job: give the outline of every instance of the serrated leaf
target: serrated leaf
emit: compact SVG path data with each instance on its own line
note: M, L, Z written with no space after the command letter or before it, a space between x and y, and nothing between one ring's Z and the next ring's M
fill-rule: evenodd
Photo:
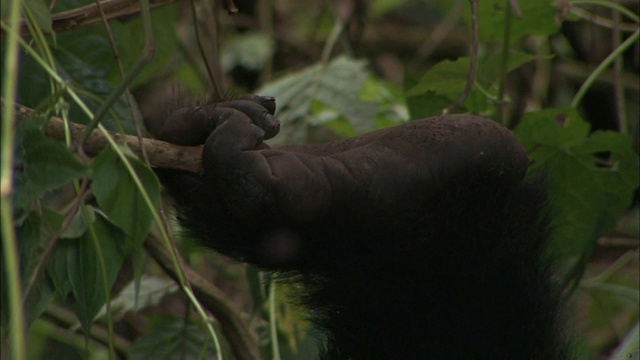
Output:
M548 109L544 111L525 114L515 132L529 152L530 158L533 162L532 171L545 170L551 181L550 197L554 210L552 224L554 231L554 250L568 257L577 256L588 253L602 232L612 228L633 199L634 190L638 187L639 173L638 157L633 151L630 138L622 134L611 132L596 132L589 137L589 125L572 109ZM608 153L610 166L604 166L600 157L604 153Z
M149 232L153 220L151 212L130 174L113 149L107 148L94 158L91 164L93 175L91 188L101 208L113 223L134 239L134 248L140 245ZM125 151L129 160L152 202L154 207L158 206L160 194L160 185L153 172L129 152Z
M582 143L589 134L590 125L584 121L574 109L564 108L551 108L535 112L531 112L524 115L516 131L517 135L527 150L532 149L540 144L553 148L564 149Z
M469 57L462 57L452 61L446 60L437 64L420 77L418 81L412 80L405 75L407 103L413 118L422 118L441 114L443 110L452 104L462 93L467 83L470 69ZM479 65L475 84L482 84L487 89L495 88L500 78L499 76L502 58L499 53L491 56ZM473 113L480 113L486 111L491 104L491 100L474 86L462 105L461 110ZM542 57L533 55L518 51L510 51L507 66L507 72L514 70L526 63Z
M316 65L297 73L288 75L274 82L267 84L257 91L257 93L276 97L279 109L277 115L280 121L287 124L284 128L288 132L283 132L270 143L298 143L303 142L306 132L306 124L303 119L313 124L313 120L307 120L310 113L310 107L313 101L318 101L334 109L349 122L356 132L360 133L372 129L374 125L373 117L377 109L374 104L366 103L359 100L359 95L368 76L365 63L345 57L339 57L325 66Z
M63 143L49 138L39 130L29 130L25 135L22 142L24 172L18 173L18 180L14 199L16 208L22 208L50 191L58 188L74 180L87 176L89 172L88 167L79 161Z
M207 332L202 327L195 324L185 324L184 319L162 319L154 322L149 327L151 330L147 335L138 337L129 350L130 358L141 360L153 360L157 359L172 360L183 360L214 359L218 358L210 338L206 336Z

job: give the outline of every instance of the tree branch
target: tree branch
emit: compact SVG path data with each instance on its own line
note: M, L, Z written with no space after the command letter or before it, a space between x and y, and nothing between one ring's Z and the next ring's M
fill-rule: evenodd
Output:
M91 25L101 21L101 17L100 10L97 4L93 3L85 6L54 14L52 14L52 28L55 33L60 33ZM137 14L140 12L140 4L139 0L103 0L101 4L107 20L116 19ZM151 9L176 1L177 0L150 0L149 3ZM23 20L20 26L20 35L24 37L32 36ZM0 33L0 38L5 38L6 34L3 29Z
M141 144L136 136L124 135L117 133L110 133L110 135L117 143L124 143L138 156L142 157L142 146L144 146L149 158L152 167L179 169L194 172L202 172L201 155L202 147L181 146L153 139L143 138ZM86 154L91 156L96 155L102 150L109 145L107 139L99 130L94 130L86 142L83 149ZM64 123L60 118L52 117L49 121L45 129L45 134L50 137L61 141L65 140L65 127ZM70 123L70 129L71 139L75 141L79 140L86 126L80 124ZM24 118L33 114L35 110L19 105L15 105L17 115Z

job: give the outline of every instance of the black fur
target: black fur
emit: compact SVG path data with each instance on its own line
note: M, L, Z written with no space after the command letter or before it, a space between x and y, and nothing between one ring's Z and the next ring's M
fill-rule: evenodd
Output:
M567 348L559 331L558 294L551 281L549 267L542 258L548 227L542 219L545 195L541 181L524 181L528 158L510 132L490 121L474 116L452 115L426 119L358 137L319 145L293 146L275 150L263 149L262 139L276 134L279 124L271 115L274 110L228 102L215 108L204 109L206 121L190 130L191 111L172 116L160 138L189 146L195 137L193 131L216 128L207 139L203 153L204 175L172 170L159 170L160 179L178 204L182 224L209 247L238 260L290 277L304 286L300 301L309 309L313 321L326 337L321 359L567 359ZM261 99L251 98L256 105Z

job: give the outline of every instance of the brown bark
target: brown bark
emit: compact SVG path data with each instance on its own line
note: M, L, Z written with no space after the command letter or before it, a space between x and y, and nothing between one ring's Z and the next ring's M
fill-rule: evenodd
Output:
M117 133L109 133L109 135L116 142L125 144L137 155L142 158L142 146L144 146L148 156L150 163L153 167L179 169L194 172L202 172L201 157L202 147L181 146L153 139L142 138L140 142L136 136L124 135ZM84 154L91 156L96 155L109 144L107 138L98 130L94 130L83 146ZM65 140L65 124L60 118L52 117L49 121L45 129L45 134L50 137L59 140ZM70 132L72 141L77 142L80 138L86 126L80 124L70 123ZM18 116L23 117L29 116L33 113L32 109L19 105L15 105Z
M55 33L59 33L85 27L102 21L99 8L96 3L58 13L52 14L52 28ZM105 0L100 3L104 11L107 20L117 19L137 14L140 12L140 0ZM151 9L164 5L168 3L175 2L175 0L149 0L149 5ZM31 35L24 21L20 27L20 36L27 37ZM6 38L6 31L0 30L0 38Z

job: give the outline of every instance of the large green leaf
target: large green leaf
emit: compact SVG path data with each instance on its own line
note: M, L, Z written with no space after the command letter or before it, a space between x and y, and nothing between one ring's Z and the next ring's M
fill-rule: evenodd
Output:
M18 178L14 200L16 208L23 208L49 191L54 190L74 180L87 176L89 172L88 167L79 161L63 143L49 138L36 128L26 131L22 141L22 164L25 170L16 174Z
M638 187L639 177L638 157L633 151L631 138L626 135L609 131L599 131L589 135L589 125L572 109L548 109L526 114L515 131L527 150L533 163L531 171L546 171L552 184L550 196L554 210L552 222L556 249L562 254L575 257L588 254L603 231L611 229L632 201L634 190Z
M107 281L106 288L111 288L124 261L127 236L120 230L111 224L101 214L93 212L92 208L87 206L86 210L94 221L88 222L90 230L84 233L81 237L73 239L61 239L54 250L47 264L47 273L51 279L58 293L64 298L67 294L72 293L75 299L74 308L85 332L89 331L92 323L101 308L106 303L105 276ZM97 241L100 247L99 252L95 245Z
M77 251L70 252L74 255L67 264L67 268L75 299L75 311L87 334L94 319L106 301L107 297L106 289L110 289L124 261L125 256L124 249L125 236L120 230L111 224L103 216L97 216L94 225L96 239L92 239L93 235L89 232L73 243L78 247ZM95 242L99 242L100 250L96 249ZM105 282L105 270L106 272L106 285ZM102 268L103 263L106 268ZM100 257L104 260L102 263Z
M40 212L30 212L17 230L17 236L19 240L20 267L24 290L23 295L25 297L24 306L28 324L37 318L47 307L52 300L55 290L51 279L45 274L41 265L48 247L55 238L56 233L64 220L61 215L44 207ZM5 307L8 303L2 300L3 310L3 321L6 314ZM6 268L2 267L3 273ZM32 278L35 282L31 283Z
M91 167L93 174L91 188L101 208L108 216L110 221L134 239L133 247L140 245L149 232L153 220L151 212L142 195L126 167L111 148L107 148L94 158ZM121 148L126 154L137 176L143 185L155 208L158 206L160 194L160 185L153 172L149 169L125 148Z
M452 61L446 60L439 63L434 66L417 80L415 75L409 74L405 75L405 85L408 108L413 118L422 118L441 114L443 110L455 102L463 92L469 76L470 66L469 57L462 57ZM497 95L497 90L501 72L501 54L493 54L479 63L474 84L470 92L458 112L484 113L489 109ZM507 74L526 63L542 57L519 51L510 51L507 60L506 68ZM479 91L481 86L484 91Z
M361 133L374 128L375 124L373 117L377 110L374 104L361 101L359 95L368 76L365 63L345 57L340 57L325 65L315 65L297 73L291 74L271 83L267 84L256 92L260 94L274 96L278 103L278 117L286 126L282 127L286 130L271 143L299 143L304 142L307 126L318 122L309 118L313 102L318 102L332 109L345 118L356 133Z
M158 78L158 74L166 73L166 67L173 57L174 61L183 59L177 50L178 46L178 32L174 24L178 23L181 14L180 5L176 4L167 4L152 11L151 16L153 39L153 57L129 87L133 89L150 81ZM117 43L124 68L127 74L137 64L143 55L145 36L141 17L137 16L126 21L118 22L112 22L112 30ZM112 54L108 56L108 78L113 86L121 82L120 77ZM100 34L106 38L103 29ZM175 59L176 55L181 57ZM204 83L209 84L208 80Z
M78 244L77 246L78 239L66 239L59 241L46 264L47 273L53 284L56 291L61 298L65 298L73 291L73 287L68 270L69 264L77 262Z

